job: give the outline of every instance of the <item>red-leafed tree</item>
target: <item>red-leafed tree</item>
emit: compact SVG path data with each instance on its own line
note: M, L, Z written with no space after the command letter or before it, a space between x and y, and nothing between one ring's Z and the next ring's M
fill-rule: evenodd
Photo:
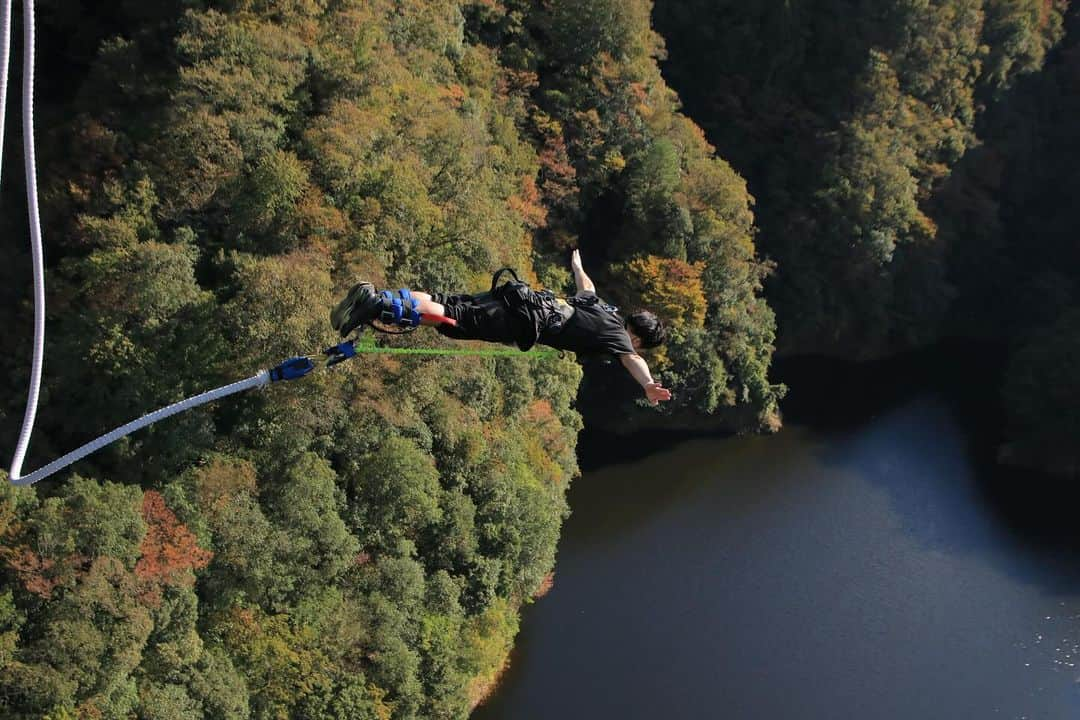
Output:
M198 546L196 537L175 515L166 505L163 497L157 491L147 490L143 497L142 514L147 526L147 531L140 547L140 556L135 566L135 574L144 585L143 598L148 604L156 605L160 602L162 586L191 586L194 582L193 571L205 568L213 557L211 552Z
M23 546L10 549L4 549L3 558L8 568L14 572L27 591L44 599L51 599L52 591L59 582L54 573L55 562L51 559L42 557L29 548Z

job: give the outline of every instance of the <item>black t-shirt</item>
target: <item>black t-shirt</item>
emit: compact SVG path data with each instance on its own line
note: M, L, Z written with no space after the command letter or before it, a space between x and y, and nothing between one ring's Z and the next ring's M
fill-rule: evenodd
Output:
M538 342L558 349L567 350L580 354L597 354L601 353L615 355L634 354L634 350L623 320L612 307L600 300L594 292L581 292L567 300L574 308L574 312L557 331L543 330Z

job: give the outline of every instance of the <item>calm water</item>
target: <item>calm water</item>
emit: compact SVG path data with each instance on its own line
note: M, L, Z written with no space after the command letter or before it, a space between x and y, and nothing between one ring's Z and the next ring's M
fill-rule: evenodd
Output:
M853 719L1080 718L1080 562L1074 537L1033 538L1032 507L1015 510L1010 494L992 490L963 422L940 394L929 392L909 397L856 422L819 430L790 425L779 436L690 441L640 460L593 469L577 480L569 496L574 515L565 523L553 591L526 611L510 669L495 696L473 715L477 720L678 718ZM1070 519L1072 512L1055 514L1050 523Z

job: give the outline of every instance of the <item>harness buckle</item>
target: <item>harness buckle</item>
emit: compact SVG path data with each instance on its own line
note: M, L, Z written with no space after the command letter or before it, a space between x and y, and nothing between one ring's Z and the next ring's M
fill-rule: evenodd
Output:
M298 379L303 377L315 369L315 365L309 357L303 356L289 358L270 370L270 378L272 382Z
M349 340L325 349L322 353L327 356L326 367L331 367L339 363L349 359L356 355L355 345L353 340Z

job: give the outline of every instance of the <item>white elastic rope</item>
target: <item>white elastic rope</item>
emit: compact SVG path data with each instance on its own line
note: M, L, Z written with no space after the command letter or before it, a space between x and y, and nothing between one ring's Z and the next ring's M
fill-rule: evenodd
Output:
M36 416L43 362L45 318L43 257L37 191L33 122L34 54L34 0L24 0L23 105L23 137L28 205L29 209L34 283L34 341L29 394L23 424L13 457L10 475L13 481L21 475L22 465L29 442ZM9 41L11 0L4 0L4 46L5 66ZM7 73L4 67L5 86Z
M3 0L3 5L0 11L0 159L3 155L4 125L6 110L7 88L9 65L11 24L12 0Z
M271 380L269 371L262 371L257 375L201 394L178 402L155 411L122 426L88 443L24 477L18 477L12 472L11 482L16 485L30 485L68 466L94 452L129 434L165 418L224 397L268 384Z
M37 186L33 123L34 60L34 0L24 0L23 134L26 183L31 235L35 308L34 341L30 386L24 420L11 465L10 480L14 485L30 485L68 466L120 438L165 418L223 397L268 384L271 380L269 370L251 377L198 395L157 410L101 436L26 476L21 476L22 468L36 416L43 362L45 307L43 256ZM3 122L6 100L12 0L4 0L0 21L0 149L2 159Z

